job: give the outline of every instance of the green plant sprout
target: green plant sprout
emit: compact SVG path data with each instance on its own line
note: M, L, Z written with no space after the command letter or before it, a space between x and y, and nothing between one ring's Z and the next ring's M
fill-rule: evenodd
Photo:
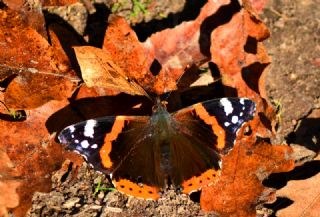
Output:
M23 115L19 112L17 112L17 111L13 109L9 109L8 111L10 116L12 116L14 120L19 120L23 118Z
M143 3L139 0L132 0L133 8L132 6L132 11L130 15L132 17L137 17L140 12L144 13L142 14L147 14L148 12L147 8L146 10L147 5L151 2L149 1L145 1L147 2Z
M273 103L274 101L276 112L276 119L278 123L281 123L281 120L283 112L283 106L280 100L274 100Z
M103 191L114 191L117 189L110 187L112 188L102 187L101 188L101 184L102 180L100 179L98 182L96 187L95 188L93 195L95 196L98 192Z
M114 13L117 11L118 11L118 10L121 6L121 4L119 3L115 3L112 5L111 12Z
M163 13L159 13L159 16L162 18L167 18L168 16L167 15Z
M10 116L13 117L14 120L20 120L24 118L23 114L18 110L11 109L6 106L4 102L0 101L0 102L5 108Z
M132 2L130 17L134 17L136 18L139 14L140 13L147 14L148 12L148 10L146 8L151 1L152 0L141 1L143 0L131 0L131 4ZM114 13L121 10L122 7L126 8L128 2L120 1L115 3L114 3L111 8L111 12Z

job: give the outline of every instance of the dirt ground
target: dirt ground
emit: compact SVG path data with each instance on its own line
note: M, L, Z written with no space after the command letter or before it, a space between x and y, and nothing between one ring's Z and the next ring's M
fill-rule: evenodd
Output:
M301 161L311 160L320 148L320 116L317 112L320 108L320 21L320 0L270 0L262 15L264 21L270 29L272 35L265 43L272 60L266 84L271 103L278 109L278 118L277 133L272 142L276 144L298 144L305 147L313 152L301 152ZM72 164L64 166L69 166L69 170L60 170L52 178L53 184L51 193L36 193L33 198L33 205L28 216L155 216L217 216L213 213L205 213L200 210L199 201L199 194L195 194L190 197L176 195L173 191L169 191L158 201L145 201L133 198L129 198L116 191L100 191L95 194L95 189L100 182L102 187L112 187L107 179L102 175L96 173L85 164L79 170L75 179L71 171ZM139 23L135 28L139 35L149 35L148 31L141 33L144 26L154 17L160 19L167 16L171 11L174 15L168 15L177 25L184 17L184 11L178 12L183 9L187 11L190 10L183 7L184 0L176 1L164 0L162 6L144 16L140 13L136 18L129 9L130 5L111 7L111 10L129 18L133 24ZM76 28L78 32L82 34L100 26L98 17L102 17L107 13L96 13L88 14L80 4L72 7L47 8L47 13L55 13L61 16ZM277 210L284 207L281 200L277 200L274 204L268 205L264 212L265 216L271 214L275 216ZM108 11L112 1L100 1L97 8L98 12ZM194 9L199 8L206 1L189 1L188 6ZM266 184L271 187L275 187L271 179ZM86 19L90 20L90 25L85 27ZM155 29L161 29L161 25L157 25ZM73 18L78 14L78 19Z

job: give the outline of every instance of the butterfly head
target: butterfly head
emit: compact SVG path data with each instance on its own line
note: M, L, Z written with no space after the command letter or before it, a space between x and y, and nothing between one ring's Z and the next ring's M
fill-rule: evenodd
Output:
M158 96L155 101L155 103L153 107L152 108L152 112L155 113L167 112L167 106L168 102L166 101L162 101Z

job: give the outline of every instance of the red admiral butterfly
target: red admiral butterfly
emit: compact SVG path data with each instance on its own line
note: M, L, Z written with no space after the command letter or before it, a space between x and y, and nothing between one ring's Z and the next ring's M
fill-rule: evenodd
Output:
M238 131L244 123L252 119L255 112L255 103L249 99L241 98L220 98L198 103L170 114L166 109L165 104L158 99L151 116L111 116L88 120L67 127L59 134L58 138L61 143L68 144L68 148L79 153L97 170L110 175L114 185L120 192L140 198L149 199L158 199L161 193L170 183L177 189L186 194L196 191L215 182L221 171L221 163L220 154L227 154L233 147Z

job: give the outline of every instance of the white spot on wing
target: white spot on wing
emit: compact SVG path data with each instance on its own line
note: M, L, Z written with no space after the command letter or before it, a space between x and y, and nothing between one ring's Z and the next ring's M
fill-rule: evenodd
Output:
M68 127L68 128L72 134L75 130L75 127L73 126L72 126Z
M85 140L81 142L81 147L85 149L89 147L90 144L89 144L87 140Z
M229 122L225 122L224 124L227 128L230 124Z
M94 120L88 120L86 123L84 130L84 136L88 137L93 138L94 130L95 124L96 126L96 121Z
M243 116L243 112L240 112L240 116Z
M244 99L242 97L240 100L240 104L244 105Z
M99 146L97 144L93 144L91 147L91 148L95 149Z
M232 116L232 118L231 122L234 124L236 124L238 121L238 116Z
M78 141L76 138L75 143L79 143L79 139Z
M233 112L233 108L231 102L226 98L222 98L220 101L220 102L224 109L224 111L226 115L227 116Z

